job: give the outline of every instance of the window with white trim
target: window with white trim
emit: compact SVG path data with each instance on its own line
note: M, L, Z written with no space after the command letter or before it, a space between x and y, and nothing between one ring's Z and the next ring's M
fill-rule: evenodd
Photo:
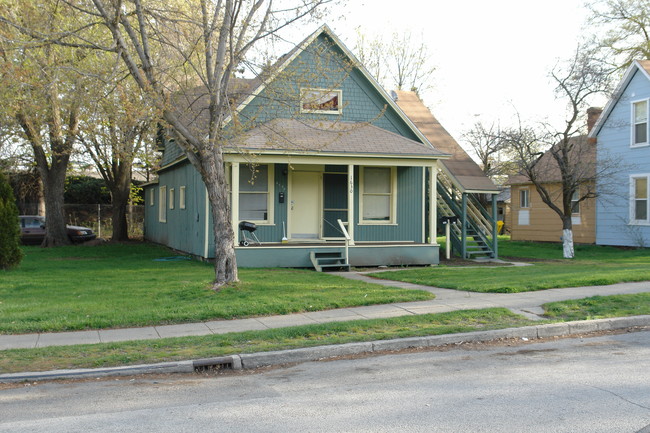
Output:
M648 144L648 100L632 102L632 118L633 122L632 135L632 146L642 146Z
M239 219L252 222L272 224L272 202L273 172L272 165L256 165L242 164L239 173Z
M632 223L649 223L648 196L648 183L649 175L639 175L637 176L631 176L631 217L630 219Z
M530 196L530 191L527 189L521 189L520 192L520 200L519 207L522 208L529 208L530 206L530 199L529 194Z
M169 188L169 209L172 210L174 209L175 203L175 189L171 188L170 190Z
M395 195L396 187L396 171L395 167L361 167L360 172L360 190L361 200L360 207L361 223L392 223L395 221L396 205L396 199Z
M179 209L186 209L186 187L184 186L180 186L179 191Z
M571 200L571 207L572 215L579 215L580 213L580 202L579 200L580 196L580 192L579 190L575 190L572 195Z
M342 96L342 90L316 89L307 88L307 89L300 89L300 105L302 113L335 114L341 114L342 110L341 100Z
M149 188L149 204L150 206L154 206L155 204L155 191L152 187L150 190Z
M166 222L167 202L166 204L167 195L167 191L166 186L160 186L159 189L159 222Z

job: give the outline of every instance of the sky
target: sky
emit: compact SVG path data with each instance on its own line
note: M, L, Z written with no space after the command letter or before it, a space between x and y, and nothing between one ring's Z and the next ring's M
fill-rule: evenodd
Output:
M391 34L409 29L414 36L421 35L428 48L437 69L432 80L432 89L421 95L425 103L442 124L457 140L478 121L488 125L493 123L505 126L513 124L517 112L524 121L548 120L559 128L565 117L566 103L556 100L549 73L560 60L570 58L575 53L580 37L589 31L585 23L588 13L583 0L547 0L540 2L525 0L423 0L348 0L347 6L332 11L327 23L349 48L354 49L357 28L366 35ZM601 100L592 105L602 105L605 101Z

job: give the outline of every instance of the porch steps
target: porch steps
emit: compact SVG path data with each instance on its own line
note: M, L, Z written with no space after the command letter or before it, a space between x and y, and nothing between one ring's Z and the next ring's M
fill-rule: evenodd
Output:
M310 259L316 271L321 272L325 270L338 270L342 269L349 270L351 266L346 262L345 258L341 252L322 252L310 251Z
M481 255L492 256L493 252L491 248L473 229L469 229L467 232L468 239L466 245L466 252L467 258L473 258Z

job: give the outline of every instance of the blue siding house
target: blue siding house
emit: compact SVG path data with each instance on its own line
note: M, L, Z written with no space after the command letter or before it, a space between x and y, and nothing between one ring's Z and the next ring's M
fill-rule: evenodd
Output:
M383 90L327 26L323 26L277 62L269 72L253 80L238 79L232 93L237 115L228 126L232 132L231 144L223 149L229 181L230 199L238 265L244 267L308 267L339 263L353 266L427 264L438 264L438 200L436 186L440 160L449 158L448 154L437 149L404 113L393 97ZM214 258L214 241L206 191L199 175L172 140L166 140L157 181L145 186L145 239L206 259ZM200 90L183 104L179 103L189 128L201 128L205 102ZM254 223L255 232L238 230L242 221Z
M602 245L639 246L650 247L650 201L648 195L650 188L650 136L649 132L650 78L650 61L634 61L625 73L612 98L606 106L600 118L591 132L590 137L597 139L598 146L597 159L598 172L608 171L613 173L597 178L599 195L596 211L596 243Z

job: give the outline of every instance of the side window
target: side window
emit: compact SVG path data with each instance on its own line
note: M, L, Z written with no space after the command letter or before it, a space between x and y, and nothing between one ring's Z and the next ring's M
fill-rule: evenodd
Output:
M530 200L529 194L529 190L527 189L521 189L520 192L520 208L528 208L530 207L530 203L529 198Z
M175 189L171 188L169 191L169 209L172 210L174 209L175 203Z
M572 215L579 215L580 213L580 202L578 201L580 197L580 192L581 191L577 190L572 194L571 203Z
M632 176L631 218L632 222L641 223L648 223L648 176Z
M160 186L159 189L159 222L166 222L167 200L167 190L166 186Z
M179 209L186 209L186 188L185 186L181 186L179 189Z
M648 100L634 102L632 108L633 125L632 134L632 146L639 146L648 144Z

